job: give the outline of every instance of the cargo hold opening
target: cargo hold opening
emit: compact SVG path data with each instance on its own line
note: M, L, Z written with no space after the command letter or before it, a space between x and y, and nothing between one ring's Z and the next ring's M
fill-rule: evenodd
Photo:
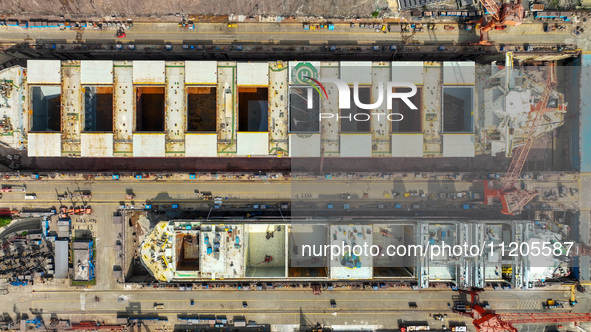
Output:
M378 246L383 251L373 258L373 276L380 278L414 278L415 255L407 253L405 254L397 253L393 255L386 252L387 247L396 248L402 246L408 248L413 245L416 245L415 227L411 225L383 224L377 224L373 226L373 244Z
M328 238L327 228L322 225L311 225L300 224L290 226L290 230L288 240L288 277L293 278L328 278L328 257L324 255L315 256L312 252L314 246L318 248L327 244L327 236Z
M320 95L315 90L310 87L290 87L289 92L289 96L290 132L295 133L315 133L319 132L320 101ZM308 101L311 96L311 104L312 108L308 108Z
M286 278L286 252L285 248L286 242L286 226L273 224L258 224L254 225L246 225L248 235L245 256L246 265L245 270L245 278Z
M238 131L243 132L268 132L268 87L238 87L238 108L239 120Z
M164 132L165 116L165 87L136 87L136 132Z
M392 133L420 133L422 130L422 87L417 87L417 91L415 95L407 99L419 109L415 110L411 109L403 100L396 98L392 100L392 113L400 113L403 117L403 121L392 121ZM394 89L398 93L407 92L411 89ZM398 119L398 117L393 117L393 119Z
M61 86L33 86L31 89L32 127L31 132L61 131Z
M443 133L456 132L473 132L473 87L456 87L443 87Z
M353 87L350 87L350 104L351 108L347 109L341 109L340 111L341 133L369 133L371 126L370 115L371 117L371 110L366 110L359 108L355 105ZM359 102L363 104L371 104L371 86L358 86Z
M216 87L203 87L187 87L187 132L216 132L216 109L217 111Z
M88 86L84 88L85 125L84 132L113 132L113 87L104 87Z
M198 232L194 234L188 233L177 232L175 236L176 238L175 240L177 245L176 248L176 261L177 263L176 270L181 271L199 271L200 266L199 245L199 234Z

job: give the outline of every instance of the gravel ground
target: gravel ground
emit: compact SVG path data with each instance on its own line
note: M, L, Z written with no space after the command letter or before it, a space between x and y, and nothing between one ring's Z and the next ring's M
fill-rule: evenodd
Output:
M250 15L315 16L336 17L368 17L378 7L387 9L389 0L325 0L321 1L305 0L227 0L221 1L199 0L171 0L167 1L155 0L21 0L0 0L0 5L4 14L69 15L82 15L101 16L114 14L128 16L151 16L168 15L177 13L188 14L223 15Z

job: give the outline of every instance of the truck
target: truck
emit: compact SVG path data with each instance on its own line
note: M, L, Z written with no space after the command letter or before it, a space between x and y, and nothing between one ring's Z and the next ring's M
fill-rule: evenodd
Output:
M547 301L543 302L542 306L544 310L545 309L551 309L564 308L564 302L562 301L556 301L552 299L548 299Z
M430 329L429 325L425 325L403 325L399 326L399 328L401 332L420 331L429 331Z
M23 186L9 186L11 187L11 191L13 192L22 191L20 192L25 192L26 190L27 189Z

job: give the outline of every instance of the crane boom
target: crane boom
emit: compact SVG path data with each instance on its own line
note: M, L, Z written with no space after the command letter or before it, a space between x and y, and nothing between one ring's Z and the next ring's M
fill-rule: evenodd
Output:
M545 87L541 97L537 104L533 107L529 113L530 119L524 135L525 140L523 145L517 148L514 154L507 172L501 181L503 184L501 189L489 189L487 181L485 184L485 201L490 205L493 197L500 199L503 207L501 213L511 215L522 210L524 206L537 196L537 192L516 189L515 184L518 180L534 141L536 138L536 132L543 118L544 113L551 110L547 108L548 101L552 92L556 85L556 77L554 65L552 62L548 68L548 72Z
M512 324L558 323L565 322L587 322L591 321L591 313L555 312L517 312L497 313L492 310L483 308L480 302L478 293L483 289L474 289L472 290L460 290L459 293L466 293L470 295L470 302L455 301L454 306L452 310L456 313L473 318L473 324L478 332L515 332L519 331Z
M500 19L499 15L500 11L500 8L494 0L480 0L481 3L488 13L490 13L495 21L499 21Z
M526 130L525 141L523 145L517 148L508 170L503 180L503 186L502 190L505 191L514 188L514 184L518 179L532 146L534 141L536 138L535 134L543 118L543 114L548 111L547 106L550 95L556 84L556 80L554 70L554 65L550 64L548 71L547 83L545 88L539 101L530 113L530 115L534 118L530 120L529 125Z
M524 18L525 13L519 0L514 3L504 3L501 8L494 0L480 0L480 2L485 9L491 16L490 20L484 25L485 19L483 15L477 26L480 26L480 39L477 45L489 45L493 44L488 40L488 31L496 27L505 28L505 25L509 25L516 26L521 24Z

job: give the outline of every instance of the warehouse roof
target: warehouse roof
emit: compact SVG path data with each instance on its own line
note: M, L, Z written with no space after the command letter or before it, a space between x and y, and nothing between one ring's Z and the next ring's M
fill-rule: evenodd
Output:
M69 248L68 249L69 240L56 240L55 243L55 278L68 278L68 274Z
M74 280L83 281L90 280L91 274L91 265L90 258L91 242L82 242L78 241L73 243L73 258L74 276Z

